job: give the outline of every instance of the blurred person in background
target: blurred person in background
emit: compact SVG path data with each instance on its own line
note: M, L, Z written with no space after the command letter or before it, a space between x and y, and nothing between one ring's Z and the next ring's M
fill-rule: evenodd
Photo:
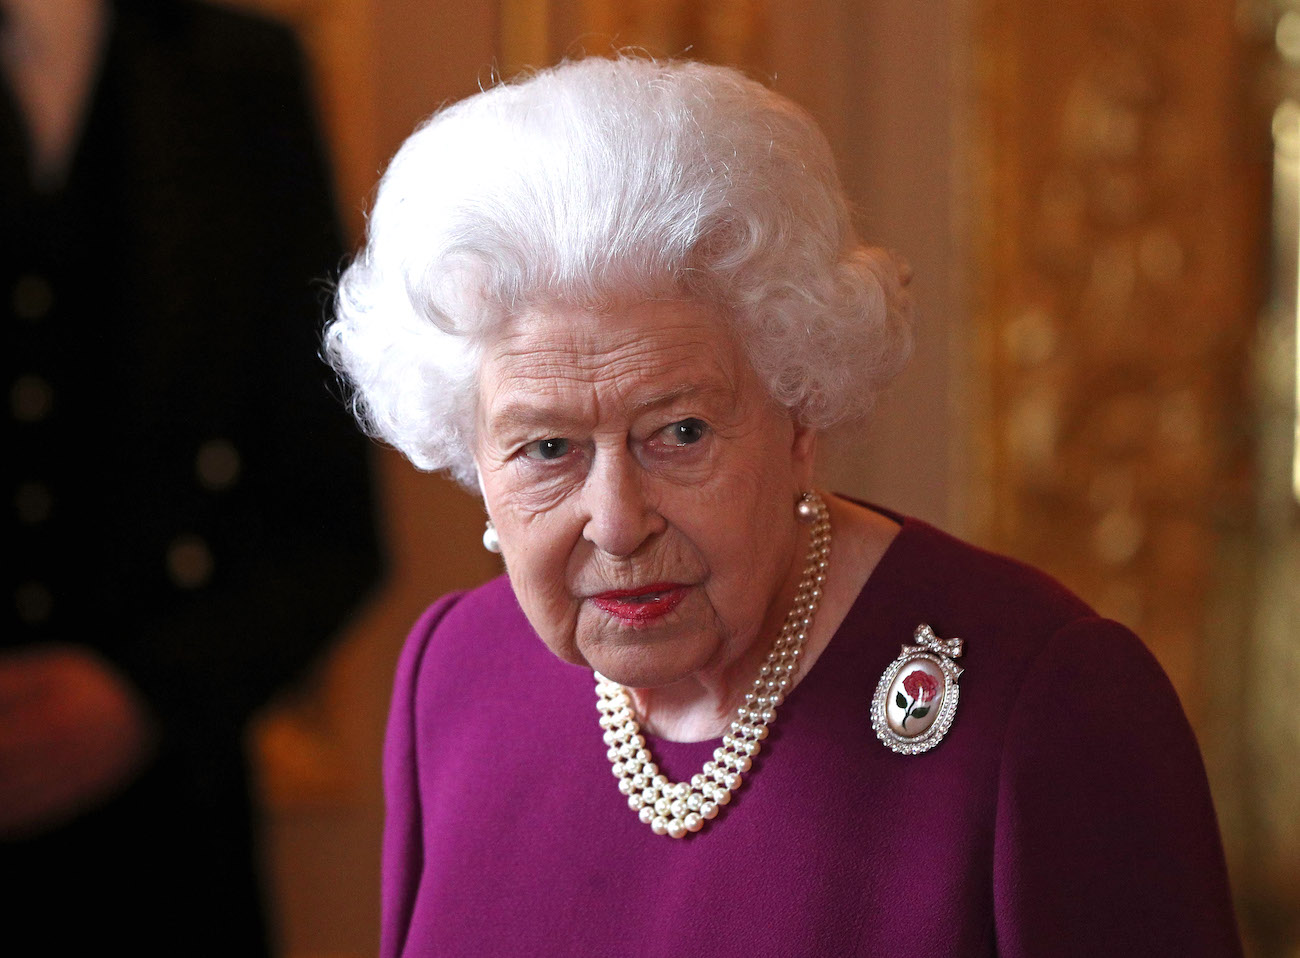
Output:
M5 0L0 5L0 201L3 205L0 291L7 314L8 619L0 655L0 865L7 943L29 941L35 954L74 954L123 946L128 954L258 955L268 948L252 840L255 826L242 736L251 713L307 668L378 574L365 452L329 390L330 372L316 357L323 277L338 265L340 239L299 48L287 29L251 17L188 2Z

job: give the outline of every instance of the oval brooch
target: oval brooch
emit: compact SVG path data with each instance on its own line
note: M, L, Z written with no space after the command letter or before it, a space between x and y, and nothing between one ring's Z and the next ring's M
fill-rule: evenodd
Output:
M915 645L902 645L900 654L882 675L873 698L871 712L872 724L880 741L897 753L912 755L924 752L938 745L951 726L959 698L958 679L964 670L952 661L962 655L962 639L939 639L928 624L917 626L914 635Z

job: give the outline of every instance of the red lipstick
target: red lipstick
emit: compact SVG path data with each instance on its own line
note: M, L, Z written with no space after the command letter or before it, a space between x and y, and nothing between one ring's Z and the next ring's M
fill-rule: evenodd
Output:
M687 586L674 583L658 583L635 589L608 591L591 597L592 603L606 613L630 623L641 623L662 617L674 609L687 594Z

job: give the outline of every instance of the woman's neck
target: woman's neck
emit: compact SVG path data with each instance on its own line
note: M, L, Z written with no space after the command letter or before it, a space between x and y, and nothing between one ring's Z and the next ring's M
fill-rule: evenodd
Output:
M640 725L645 732L670 741L685 742L704 741L720 737L729 727L757 675L775 636L772 632L753 645L742 658L720 674L701 672L668 686L645 689L628 689Z

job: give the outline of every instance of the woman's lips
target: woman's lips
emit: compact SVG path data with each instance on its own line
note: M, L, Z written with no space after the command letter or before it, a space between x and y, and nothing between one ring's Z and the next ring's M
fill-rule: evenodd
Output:
M636 589L608 591L591 597L591 602L604 612L627 622L644 622L662 617L674 609L687 594L688 587L677 583L659 583Z

